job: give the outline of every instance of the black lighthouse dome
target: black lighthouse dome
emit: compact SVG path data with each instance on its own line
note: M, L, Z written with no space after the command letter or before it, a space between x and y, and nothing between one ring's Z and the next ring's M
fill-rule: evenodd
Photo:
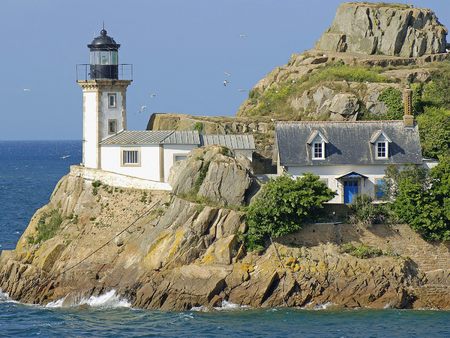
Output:
M107 32L104 28L100 31L100 35L94 39L88 46L90 50L90 79L118 79L118 50L121 44L117 44L112 37L108 36Z
M120 44L117 44L113 38L107 35L107 31L104 29L102 29L99 36L93 39L93 41L87 46L92 50L117 50L120 48Z

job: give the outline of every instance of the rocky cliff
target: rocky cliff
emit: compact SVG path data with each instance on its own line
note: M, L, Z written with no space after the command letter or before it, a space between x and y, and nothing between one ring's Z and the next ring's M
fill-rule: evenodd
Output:
M450 308L449 275L450 256L448 246L426 243L406 226L366 228L348 225L309 225L299 232L278 241L262 253L247 253L241 241L246 229L244 206L258 186L245 160L235 157L225 148L211 147L194 151L185 162L178 165L171 174L174 193L115 188L68 174L59 182L48 205L37 211L14 251L3 251L0 257L0 288L15 300L43 304L62 299L65 306L78 304L81 299L102 294L114 290L136 307L169 310L182 310L197 306L218 307L223 300L252 307L297 306L312 307L329 302L341 307L399 307ZM363 244L378 248L376 257L363 259L348 253L348 243L356 247Z
M351 52L371 55L376 54L393 56L418 57L428 54L444 53L446 49L446 40L447 30L438 20L436 16L431 10L415 8L408 5L400 5L381 3L344 3L338 9L335 18L331 26L318 42L316 46L318 50L338 52Z

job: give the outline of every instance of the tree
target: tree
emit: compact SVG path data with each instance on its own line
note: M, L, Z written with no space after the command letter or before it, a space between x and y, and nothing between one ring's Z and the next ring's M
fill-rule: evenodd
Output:
M336 194L328 188L324 183L320 181L318 176L307 173L302 177L295 180L287 176L282 176L270 181L263 187L261 192L255 200L250 204L247 214L247 220L249 228L246 237L247 246L251 250L263 248L269 239L276 238L296 231L300 229L303 222L311 218L318 209L322 208L323 203L329 201Z
M395 170L391 168L387 173L387 177L393 182L391 191L394 198L392 207L398 218L407 223L416 231L422 235L425 239L448 241L450 240L450 160L448 156L446 157L441 157L439 165L428 172L416 167L411 167L401 171Z
M426 107L424 113L417 117L419 127L421 143L423 151L423 155L426 157L436 158L442 155L449 155L450 151L450 111L448 110L431 107Z

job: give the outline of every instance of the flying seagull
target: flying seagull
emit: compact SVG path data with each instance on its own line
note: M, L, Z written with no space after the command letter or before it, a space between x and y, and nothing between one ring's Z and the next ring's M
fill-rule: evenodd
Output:
M225 80L223 82L224 87L225 86L227 86L230 82L231 81Z
M142 105L139 110L138 112L141 113L145 112L147 108L147 106L146 105Z
M156 97L158 95L155 93L151 93L150 96L152 98Z
M247 35L242 33L238 36L241 38L246 38L247 36Z
M32 90L29 88L24 88L23 91L25 92L29 92Z
M231 76L231 73L225 71L224 74L227 76Z

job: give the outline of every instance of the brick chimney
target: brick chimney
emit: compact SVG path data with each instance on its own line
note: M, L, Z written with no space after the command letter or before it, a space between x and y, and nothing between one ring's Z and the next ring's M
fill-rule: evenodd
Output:
M412 90L408 87L404 90L403 94L404 112L404 114L403 119L405 128L406 127L414 127L414 120L412 102Z

